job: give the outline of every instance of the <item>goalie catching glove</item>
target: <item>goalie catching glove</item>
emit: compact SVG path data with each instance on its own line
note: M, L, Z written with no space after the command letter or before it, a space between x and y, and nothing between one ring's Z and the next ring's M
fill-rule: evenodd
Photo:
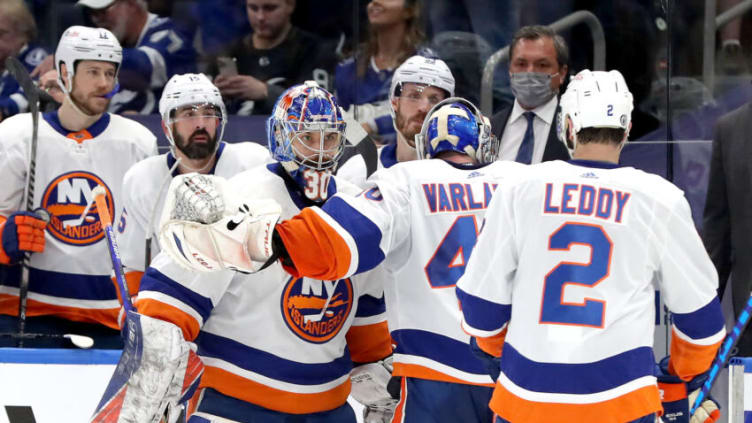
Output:
M281 208L276 201L269 199L242 199L233 193L226 179L217 176L192 173L175 177L170 185L160 223L160 244L173 260L189 269L205 272L227 269L250 273L260 270L273 256L272 239L274 228L281 214Z
M363 417L364 423L388 423L392 421L392 416L398 401L388 391L387 386L392 376L392 357L390 357L378 362L359 365L352 370L350 374L352 386L351 391L351 396L364 406Z
M712 423L717 421L721 416L719 404L709 394L690 417L690 409L694 403L708 375L707 373L696 376L691 381L686 382L669 372L668 367L669 357L664 357L658 365L657 375L658 385L664 410L660 420L664 423Z

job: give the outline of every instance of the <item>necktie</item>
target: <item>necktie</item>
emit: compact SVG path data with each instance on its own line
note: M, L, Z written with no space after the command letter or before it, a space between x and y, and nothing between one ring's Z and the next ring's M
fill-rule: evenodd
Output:
M515 161L525 164L531 164L534 145L534 131L533 124L535 116L534 112L529 111L523 114L527 120L528 124L521 144L516 157Z

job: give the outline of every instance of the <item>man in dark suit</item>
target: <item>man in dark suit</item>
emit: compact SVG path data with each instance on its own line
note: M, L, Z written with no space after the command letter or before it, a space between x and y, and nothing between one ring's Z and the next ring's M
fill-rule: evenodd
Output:
M504 108L491 118L492 132L501 140L499 159L504 160L513 160L527 164L559 159L564 160L570 159L570 155L564 144L558 140L556 133L556 116L558 108L558 93L568 71L568 49L562 37L556 34L548 27L536 25L522 27L515 35L510 48L510 84L515 97L513 105Z
M752 197L749 193L752 188L752 165L749 160L752 155L752 142L749 142L748 134L752 133L752 103L748 103L721 117L716 125L711 160L709 181L703 220L703 242L719 274L719 293L717 297L722 298L730 275L732 300L734 311L738 317L748 300L752 286ZM740 356L752 356L752 330L749 326L740 338L738 345Z

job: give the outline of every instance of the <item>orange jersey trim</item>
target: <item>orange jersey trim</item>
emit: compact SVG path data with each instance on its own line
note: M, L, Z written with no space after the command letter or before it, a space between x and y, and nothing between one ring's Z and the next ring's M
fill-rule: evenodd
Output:
M207 366L201 380L200 388L210 387L224 394L268 409L291 414L308 414L331 410L342 406L347 400L351 387L351 383L349 377L342 384L332 389L319 393L297 393L279 390L253 381L219 368Z
M393 376L408 377L421 379L463 384L477 386L494 387L494 383L474 383L459 379L430 368L420 365L394 362Z
M395 408L393 416L392 423L402 423L404 419L405 411L404 412L406 402L407 392L406 380L403 376L400 381L400 399L398 403Z
M140 285L141 280L145 272L137 271L129 271L124 274L127 287L130 297L136 296L139 291ZM123 305L123 301L119 286L115 277L111 277L111 280L115 287L117 294L118 301Z
M284 268L297 277L304 276L320 280L337 280L345 277L350 267L351 255L349 248L343 238L315 212L307 208L301 211L298 215L277 225L275 229L280 236L296 269Z
M143 314L151 317L160 319L174 324L181 328L184 338L188 341L193 341L198 335L201 325L194 317L176 307L160 301L148 298L137 299L135 306L140 314Z
M672 327L672 333L670 351L669 373L679 376L684 381L689 381L695 376L707 371L711 365L723 340L711 345L697 345L680 338Z
M361 326L351 326L346 335L346 341L350 351L351 361L358 363L366 363L378 361L392 354L392 349L391 338L386 321L374 324Z
M39 316L50 315L60 317L68 320L80 322L99 324L118 330L117 319L119 308L99 309L91 309L54 305L34 300L29 298L27 304L27 316ZM0 294L0 314L18 316L19 297L15 295L4 294Z
M507 334L507 327L503 331L496 335L489 337L482 338L480 337L476 337L476 342L479 348L483 351L495 357L501 357L506 334Z
M631 421L653 413L663 412L658 389L655 385L643 387L619 397L610 400L587 404L551 403L531 401L516 396L499 383L494 390L490 405L491 409L503 419L513 422L538 423L621 423Z
M4 250L1 241L0 243L0 264L4 264L7 265L11 263L11 260ZM1 237L7 218L3 216L0 216L0 235Z

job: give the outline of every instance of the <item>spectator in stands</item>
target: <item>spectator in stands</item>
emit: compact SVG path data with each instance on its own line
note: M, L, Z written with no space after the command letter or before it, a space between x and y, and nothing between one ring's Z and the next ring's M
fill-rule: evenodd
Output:
M304 31L292 25L290 18L295 8L296 0L245 0L246 10L252 32L235 44L223 55L227 59L236 60L237 69L218 66L217 76L214 82L224 96L235 101L228 105L229 110L238 114L269 114L278 96L290 86L309 80L315 80L319 85L328 89L330 87L329 76L336 62L334 47L315 35Z
M501 109L491 120L492 131L501 141L499 159L504 160L513 160L527 164L559 159L564 160L570 159L569 153L563 144L557 139L555 118L558 108L558 94L567 74L568 68L568 48L564 39L548 27L536 25L522 27L515 35L510 47L510 73L511 89L515 96L514 104Z
M420 0L372 0L367 6L369 29L368 37L352 57L339 64L335 72L335 93L342 107L356 118L373 137L385 145L396 142L396 135L392 120L389 93L390 84L394 70L408 58L416 54L433 57L432 51L420 47L425 40L421 25L420 15L421 5Z
M721 49L717 54L717 71L723 74L732 75L749 73L749 71L740 40L742 22L742 18L735 18L720 28ZM741 0L720 0L718 4L719 14L737 5Z
M163 18L148 12L146 0L78 0L77 5L85 8L96 26L105 28L113 32L123 46L123 61L119 75L120 91L113 97L109 107L109 113L133 113L148 114L156 112L162 88L170 77L175 74L192 73L196 71L196 55L192 43L192 35L179 30L170 18ZM53 63L50 58L38 66L32 75L41 75L52 69Z
M14 78L5 68L5 62L8 57L17 57L30 73L48 54L43 48L30 44L37 37L37 31L33 16L22 0L0 0L0 121L8 117L27 110L28 103L25 96L18 83Z
M752 170L749 160L750 143L747 138L752 130L752 102L749 102L723 116L717 122L715 128L704 214L702 234L704 244L717 270L719 279L718 297L722 299L726 289L731 289L731 298L735 315L738 319L752 291L752 207L752 196L748 195L752 184L749 176ZM735 355L746 357L752 356L752 329L748 326L740 336Z

